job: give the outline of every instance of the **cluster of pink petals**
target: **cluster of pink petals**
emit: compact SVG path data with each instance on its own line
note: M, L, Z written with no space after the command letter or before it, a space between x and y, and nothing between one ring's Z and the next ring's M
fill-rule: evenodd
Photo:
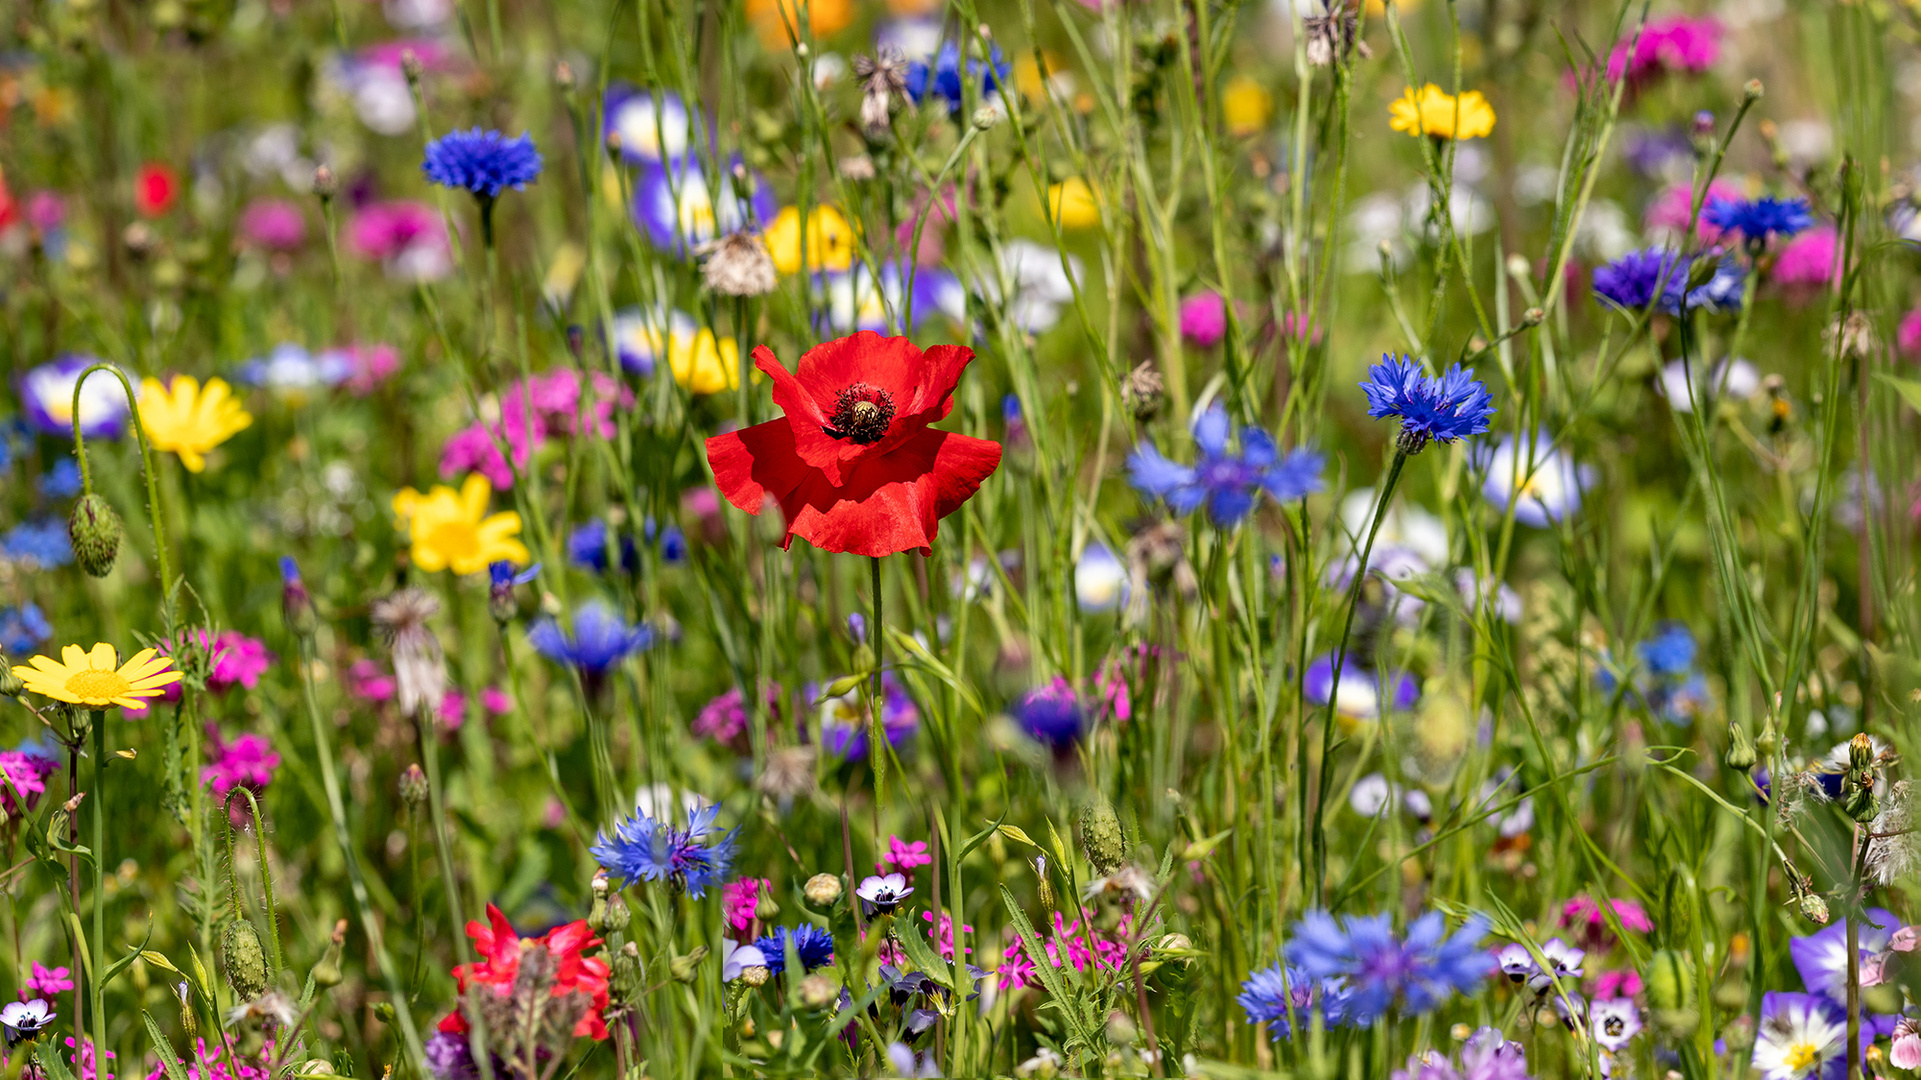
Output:
M933 863L926 841L907 842L896 836L890 836L887 850L876 864L877 872L884 874L896 872L910 874L915 868Z
M350 251L368 259L386 261L397 259L415 248L431 247L447 253L451 250L444 221L438 210L423 202L394 200L369 203L354 214L347 227L347 244Z
M1905 314L1898 324L1896 336L1897 347L1902 355L1910 359L1921 359L1921 307Z
M1679 233L1687 228L1692 211L1693 188L1683 183L1669 186L1649 206L1645 215L1645 225L1650 230L1669 230ZM1711 183L1703 206L1716 199L1739 200L1745 197L1742 189L1728 181L1716 180ZM1696 223L1695 233L1703 242L1712 245L1721 238L1721 230L1707 221L1704 215Z
M57 770L59 764L49 757L24 750L0 751L0 767L11 787L0 785L0 805L11 817L22 811L14 797L15 789L26 801L28 811L37 805L40 795L45 792L45 780Z
M933 911L922 911L919 918L930 924L927 933L928 938L935 942L938 953L942 958L951 962L954 957L953 924L951 915L944 911L940 915L938 931L933 927L934 915ZM882 941L876 952L877 960L881 963L905 967L910 963L904 950L891 937ZM974 933L974 926L962 923L962 930L969 934ZM963 955L970 955L974 952L971 947L964 950Z
M212 635L203 629L190 632L186 637L207 653L210 665L207 680L208 689L220 695L238 685L253 690L261 677L277 659L260 640L231 630ZM182 692L180 682L165 688L161 696L147 700L139 707L123 708L126 718L137 720L146 718L157 704L179 702ZM172 642L157 643L157 651L163 655L175 655L176 649Z
M1789 286L1820 287L1831 282L1838 242L1838 235L1835 227L1823 225L1799 235L1787 243L1777 255L1770 273L1776 283Z
M744 878L723 886L722 892L725 917L731 928L740 933L747 933L754 924L756 909L762 894L771 894L772 888L770 879Z
M268 1040L261 1051L261 1056L257 1061L235 1052L235 1062L226 1061L226 1047L218 1043L210 1048L204 1038L197 1038L193 1060L180 1062L189 1080L270 1080L272 1073L268 1063L272 1057L273 1040ZM146 1080L163 1080L167 1072L165 1063L156 1061Z
M1719 57L1723 28L1719 21L1711 17L1695 18L1683 15L1648 21L1637 39L1631 38L1616 44L1608 63L1608 79L1616 82L1625 74L1631 82L1641 82L1663 73L1701 74L1713 66Z
M1068 962L1078 971L1096 970L1117 973L1121 971L1127 948L1119 941L1127 936L1132 915L1123 916L1113 939L1097 937L1083 929L1083 921L1091 920L1092 913L1083 908L1083 919L1067 923L1059 912L1053 914L1053 932L1042 943L1051 966L1059 970ZM997 971L1000 990L1020 989L1036 981L1034 960L1026 955L1025 946L1011 928L1007 933L1012 942L1004 950L1001 964Z
M1190 344L1198 348L1210 348L1219 343L1225 335L1227 324L1224 298L1210 289L1188 297L1181 302L1179 310L1179 326L1182 337Z
M30 995L50 997L56 994L73 990L75 985L69 967L61 966L49 969L36 961L32 965L32 974L23 990L23 997Z
M211 786L216 796L223 798L236 787L244 786L258 793L270 783L281 759L264 737L251 733L242 734L230 742L223 739L212 724L207 728L210 763L202 768L201 780Z
M366 703L378 704L392 699L396 693L397 685L393 676L374 660L362 658L349 665L343 673L343 682L348 694Z
M364 398L398 370L399 358L396 347L386 344L362 345L354 344L339 350L348 357L352 365L351 373L342 384L353 395Z
M1563 927L1575 930L1580 936L1580 944L1589 952L1604 951L1614 943L1608 923L1600 905L1587 895L1581 895L1564 903L1560 922ZM1652 923L1644 909L1634 901L1615 898L1605 901L1623 929L1644 933L1652 932Z
M549 438L589 431L603 439L614 436L613 408L630 408L634 403L633 393L610 376L596 371L592 376L592 419L585 415L580 375L575 369L562 367L514 383L498 395L499 417L493 421L478 421L452 436L443 447L439 470L448 477L479 470L497 489L511 488L517 469L526 467L534 448ZM496 439L508 443L515 467L510 467Z
M290 251L299 247L305 239L307 227L305 215L298 205L288 200L273 198L261 198L249 203L241 213L238 224L241 235L248 242L258 247L274 251Z
M1643 984L1638 971L1630 968L1600 972L1594 977L1592 996L1597 1000L1608 1000L1620 998L1633 998L1643 990Z
M394 40L371 45L359 51L356 58L360 63L385 67L397 71L402 70L406 55L411 52L424 71L438 71L453 68L457 57L439 41L427 38L395 39Z
M747 737L750 719L743 691L738 687L733 687L709 700L702 708L690 726L691 734L731 746L743 755L751 752ZM772 717L779 718L779 704L782 691L778 684L765 684L765 701Z

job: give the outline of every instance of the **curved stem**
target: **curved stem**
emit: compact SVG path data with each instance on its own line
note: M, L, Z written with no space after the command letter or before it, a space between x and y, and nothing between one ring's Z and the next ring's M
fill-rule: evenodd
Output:
M1362 586L1365 579L1373 545L1391 502L1394 490L1410 452L1398 447L1380 495L1371 525L1350 585L1342 634L1337 643L1333 658L1327 706L1322 729L1321 752L1315 796L1313 834L1314 878L1316 903L1322 902L1326 875L1326 840L1324 816L1337 705L1347 650Z
M222 806L230 815L233 799L243 796L248 805L254 828L256 848L263 888L263 908L269 927L272 969L276 978L284 966L277 921L277 911L263 825L257 800L252 790L244 786L236 786L229 793ZM229 860L232 865L231 820L229 816L230 826Z
M149 519L154 538L162 595L162 616L170 634L172 629L172 585L158 489L149 441L139 414L137 399L124 372L112 363L100 362L85 369L75 381L70 412L77 460L82 474L83 494L92 495L91 471L85 452L80 409L82 389L87 378L97 371L109 371L122 385L128 401L129 421L140 446L149 501Z

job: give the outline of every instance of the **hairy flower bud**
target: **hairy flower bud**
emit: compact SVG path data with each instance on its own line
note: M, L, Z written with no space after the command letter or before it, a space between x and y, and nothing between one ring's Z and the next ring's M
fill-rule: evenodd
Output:
M771 976L770 968L756 965L743 969L741 976L741 981L746 987L757 988L764 985Z
M674 980L683 983L693 983L697 977L699 965L705 958L710 950L705 946L697 946L689 954L673 957L670 962L670 972Z
M297 564L292 557L282 557L281 564L283 583L282 604L284 620L289 631L299 638L310 638L317 628L317 618L311 596L301 578Z
M338 188L337 180L334 172L328 165L322 164L315 167L312 179L312 190L315 195L324 202L331 200L337 192Z
M8 697L17 697L24 689L23 682L3 656L0 656L0 695Z
M1829 908L1824 898L1817 893L1807 892L1800 899L1800 908L1802 915L1810 921L1818 925L1825 925L1830 917Z
M1098 875L1106 876L1117 869L1125 859L1124 842L1121 826L1113 807L1104 796L1096 795L1082 810L1079 825L1079 837L1085 854Z
M222 933L222 954L228 982L239 999L244 1001L256 998L265 990L268 978L265 956L259 936L253 925L244 919L237 918L228 922Z
M429 794L427 778L418 763L411 763L402 773L398 783L399 794L404 803L410 807L416 807L425 802Z
M110 504L100 494L89 492L77 500L70 514L68 525L69 537L76 561L88 575L102 578L112 571L123 532L121 520Z
M803 894L807 901L817 907L830 907L840 899L843 889L843 884L838 876L822 873L810 877L803 887Z

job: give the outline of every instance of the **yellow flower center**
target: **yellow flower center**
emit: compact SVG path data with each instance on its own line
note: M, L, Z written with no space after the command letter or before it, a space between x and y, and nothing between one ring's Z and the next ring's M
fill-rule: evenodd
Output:
M68 678L64 688L77 697L88 702L104 701L123 696L132 689L130 682L114 670L88 670L75 673Z
M480 541L477 529L471 523L451 521L437 526L428 538L428 544L446 556L448 560L457 562L477 558L480 553Z
M1786 1067L1792 1070L1799 1071L1816 1064L1819 1059L1819 1049L1814 1043L1802 1042L1791 1046L1784 1057L1783 1062Z

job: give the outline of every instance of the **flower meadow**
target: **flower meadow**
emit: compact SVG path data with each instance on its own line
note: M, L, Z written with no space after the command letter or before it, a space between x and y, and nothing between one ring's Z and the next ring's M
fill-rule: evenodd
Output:
M0 1028L6 1080L551 1080L851 1076L1855 1080L1921 1073L1921 805L1905 760L1921 750L1916 538L1921 526L1921 7L1910 0L695 0L534 4L503 0L72 0L11 4L0 45Z

